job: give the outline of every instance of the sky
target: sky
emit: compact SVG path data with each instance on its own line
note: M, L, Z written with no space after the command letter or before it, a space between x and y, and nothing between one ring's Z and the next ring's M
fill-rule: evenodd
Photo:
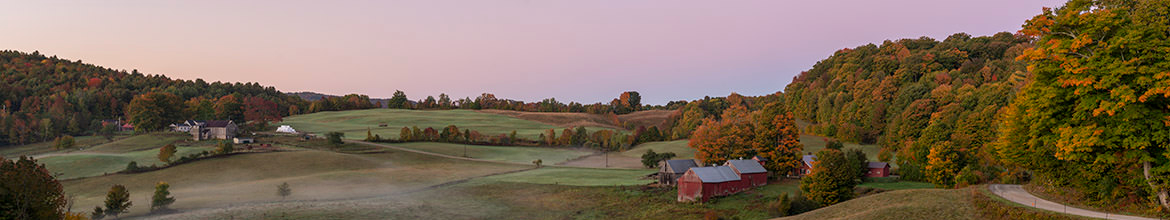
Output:
M708 0L501 0L270 1L0 1L0 49L40 53L116 69L131 70L189 80L256 82L287 92L310 91L332 94L356 93L385 98L402 89L413 100L444 93L456 98L477 96L486 92L504 98L535 102L552 96L563 102L607 102L625 91L639 91L644 103L653 104L731 94L764 95L781 91L796 75L840 49L898 39L925 36L941 40L954 33L963 32L976 36L1017 31L1025 20L1041 12L1042 7L1059 7L1064 1L1046 0L854 0L795 1L775 0L712 1Z

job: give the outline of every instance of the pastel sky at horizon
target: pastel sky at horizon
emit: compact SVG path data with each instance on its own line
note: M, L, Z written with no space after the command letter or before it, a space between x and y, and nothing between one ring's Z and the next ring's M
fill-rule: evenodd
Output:
M415 100L445 92L454 98L473 97L485 92L504 98L535 102L551 96L562 102L607 102L625 91L640 91L644 103L656 104L730 94L763 95L782 91L793 77L840 49L898 39L925 36L941 40L959 31L978 36L1017 31L1025 20L1041 12L1041 7L1060 7L1064 0L1009 0L965 1L961 0L817 1L746 0L736 1L683 0L588 1L536 0L485 0L465 1L431 0L369 1L211 1L0 1L0 49L40 53L116 69L131 70L189 80L256 82L287 92L310 91L332 94L357 93L386 98L399 89Z

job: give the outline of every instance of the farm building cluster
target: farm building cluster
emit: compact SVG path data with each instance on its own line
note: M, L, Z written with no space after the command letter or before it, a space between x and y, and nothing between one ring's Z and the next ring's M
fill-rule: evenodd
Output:
M668 160L663 162L658 175L660 183L664 185L678 185L678 201L706 201L714 197L735 194L753 187L767 185L768 172L762 165L766 162L762 158L756 157L752 159L729 160L721 166L701 167L692 160Z
M763 166L768 160L758 156L750 159L729 160L720 166L701 167L693 160L688 159L682 160L667 160L662 162L657 176L659 184L678 187L678 195L677 200L681 202L691 202L695 201L706 202L711 198L735 194L754 187L767 185L769 173ZM867 162L867 177L888 177L890 173L890 164L883 162ZM816 164L816 157L812 155L805 155L802 159L802 165L793 172L798 176L809 175Z
M197 141L204 140L218 139L223 140L233 140L237 135L239 128L232 120L212 120L206 121L192 120L188 120L183 123L170 125L171 129L176 132L182 132L192 135L192 139Z

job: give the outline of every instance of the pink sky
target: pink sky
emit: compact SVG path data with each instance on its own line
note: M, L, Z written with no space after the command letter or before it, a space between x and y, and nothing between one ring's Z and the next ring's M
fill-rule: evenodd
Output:
M313 91L332 94L359 93L388 98L395 90L404 90L412 100L445 93L459 98L489 92L501 97L530 101L553 97L563 102L574 101L589 103L609 100L628 90L640 91L645 103L662 104L667 101L726 95L735 92L746 95L762 95L781 91L791 78L837 50L885 40L929 36L940 40L958 31L980 36L1003 31L1015 32L1025 20L1040 12L1041 7L1059 7L1064 1L1044 0L1031 1L1009 0L973 1L948 0L828 1L741 0L737 1L686 0L634 1L554 0L408 0L388 1L6 1L0 4L0 49L32 51L107 67L187 79L201 78L208 81L254 81L286 91Z

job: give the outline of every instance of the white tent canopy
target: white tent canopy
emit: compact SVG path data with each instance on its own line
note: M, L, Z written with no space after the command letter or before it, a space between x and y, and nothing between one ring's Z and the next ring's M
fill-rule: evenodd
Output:
M297 133L297 131L290 126L288 125L281 125L276 131L276 132L287 133Z

